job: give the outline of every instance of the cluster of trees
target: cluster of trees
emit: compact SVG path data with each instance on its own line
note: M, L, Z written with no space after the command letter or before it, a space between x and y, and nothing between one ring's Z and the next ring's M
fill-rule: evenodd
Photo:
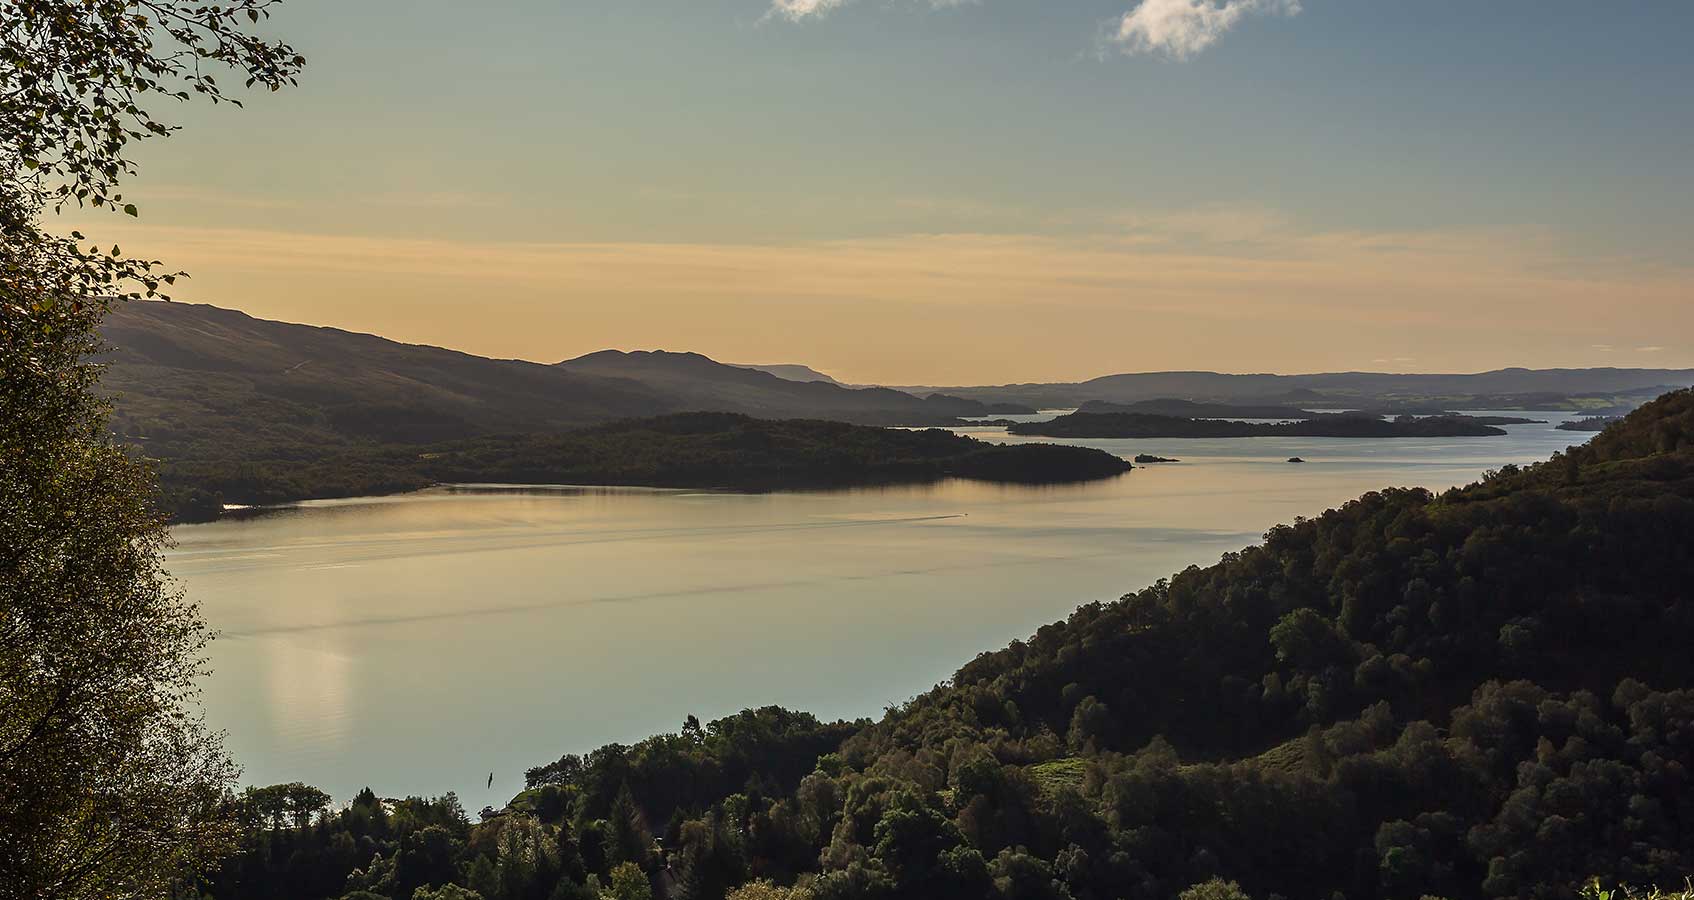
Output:
M439 877L486 900L585 896L707 898L1094 900L1185 897L1573 897L1597 875L1630 884L1679 884L1694 868L1694 608L1694 390L1664 396L1585 446L1528 469L1507 467L1462 490L1386 490L1268 533L1263 543L1108 604L1091 604L1025 640L970 661L949 681L870 722L822 724L806 715L770 708L534 768L522 795L462 833ZM407 871L402 840L330 872L315 897L393 897L441 886L384 874ZM243 896L213 885L211 897Z
M176 277L154 263L48 229L46 218L69 204L137 215L119 183L135 170L129 154L134 142L169 135L175 128L152 111L191 98L234 100L241 90L217 81L230 68L250 87L276 89L292 83L303 61L288 45L257 35L273 0L21 0L0 5L0 896L56 900L158 898L180 877L219 862L236 837L219 801L237 771L192 704L209 631L162 571L165 523L153 506L153 473L111 440L90 357L98 348L98 323L119 298L153 295Z
M1563 422L1555 427L1559 430L1585 432L1599 432L1620 420L1621 416L1591 416Z
M375 444L354 448L200 445L193 452L172 453L161 469L161 482L173 511L183 520L214 518L224 503L263 504L317 497L355 496L409 490L440 482L559 483L764 489L927 481L950 476L1009 482L1053 483L1110 477L1131 468L1123 459L1099 450L1051 445L994 445L940 429L891 429L818 420L764 420L731 413L683 413L654 418L622 421L556 433L485 437L439 445Z

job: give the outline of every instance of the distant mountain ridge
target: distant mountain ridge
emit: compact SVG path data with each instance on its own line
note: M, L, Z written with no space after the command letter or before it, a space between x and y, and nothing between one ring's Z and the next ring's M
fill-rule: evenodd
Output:
M146 445L154 454L181 454L204 442L276 447L338 445L372 440L428 443L487 434L560 430L621 419L694 411L731 412L770 418L825 418L875 425L940 425L996 409L978 402L944 397L921 398L884 388L853 389L830 383L788 381L769 373L722 364L696 353L603 351L557 365L485 358L444 348L408 344L340 329L269 321L213 305L137 301L116 307L101 329L107 345L103 386L118 397L113 429Z
M1126 404L1172 398L1200 402L1291 405L1307 409L1328 405L1385 407L1410 410L1420 405L1436 408L1500 409L1565 408L1576 398L1592 398L1597 409L1621 404L1632 407L1670 390L1694 385L1694 369L1559 368L1555 369L1506 368L1474 374L1408 374L1357 372L1298 374L1228 374L1205 371L1183 371L1113 374L1075 383L1032 383L961 387L898 386L899 390L919 395L942 391L955 396L987 402L1009 402L1048 408L1080 406L1090 401Z
M110 350L99 359L106 367L102 385L119 396L114 424L118 431L156 441L194 441L213 431L234 431L237 438L272 443L354 441L370 437L426 441L497 431L553 430L621 418L681 411L676 401L638 382L565 371L533 362L488 359L443 348L404 344L367 334L257 319L235 310L185 303L134 302L117 306L101 328Z
M745 364L731 363L734 367L762 371L790 381L807 382L819 381L842 386L848 386L831 376L804 365L796 364Z
M745 367L721 363L694 352L604 350L555 364L493 359L337 329L262 320L235 310L187 303L137 302L118 306L102 329L108 345L104 385L119 396L113 429L144 444L154 455L183 454L201 443L259 447L332 446L372 440L429 443L495 433L553 431L621 419L695 411L731 412L767 418L824 418L861 424L924 426L1094 403L1158 403L1173 413L1204 402L1306 409L1361 407L1390 410L1554 407L1604 413L1662 392L1661 385L1694 385L1694 370L1507 370L1471 375L1397 375L1378 373L1291 375L1226 375L1207 371L1111 375L1077 384L925 389L922 396L887 387L850 387L824 380L798 381L766 371L775 368L797 377L814 370L800 366Z
M938 393L923 398L882 387L849 388L830 382L789 380L766 371L721 363L694 352L603 350L556 364L558 368L574 373L633 380L660 391L690 409L737 412L775 418L813 417L834 418L865 424L911 425L949 424L962 416L980 416L998 412L1034 412L1021 406L1010 409Z

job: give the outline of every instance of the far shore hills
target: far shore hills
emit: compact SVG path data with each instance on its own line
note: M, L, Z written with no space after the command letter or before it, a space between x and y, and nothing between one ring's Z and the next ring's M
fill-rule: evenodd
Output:
M1073 481L1115 475L1130 466L1111 454L1067 446L1010 450L950 433L891 430L885 426L931 429L1000 421L1013 433L1059 437L1230 437L1263 434L1375 437L1488 436L1519 420L1499 410L1559 410L1611 416L1674 388L1694 385L1694 369L1506 369L1469 375L1330 374L1260 375L1178 372L1111 375L1081 383L909 389L844 385L803 364L729 365L692 352L606 350L552 364L495 359L336 329L262 320L231 309L176 302L131 302L117 307L104 325L103 386L114 396L113 435L159 461L165 508L180 518L212 518L226 504L255 504L400 491L452 480L645 485L755 489L823 487L961 476L1003 481ZM1078 409L1051 423L1017 423L1040 409Z

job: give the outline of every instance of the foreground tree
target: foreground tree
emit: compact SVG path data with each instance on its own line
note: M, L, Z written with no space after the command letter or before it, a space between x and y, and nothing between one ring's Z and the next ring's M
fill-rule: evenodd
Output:
M275 1L11 0L0 6L0 898L163 897L175 883L210 865L226 850L233 833L227 791L236 769L193 708L209 635L195 608L170 586L160 563L167 532L155 509L152 471L110 440L88 355L97 348L96 326L112 301L157 293L171 279L150 262L87 246L80 233L60 238L43 229L42 216L72 203L137 215L117 187L135 168L125 152L132 142L173 132L149 110L161 99L231 101L211 71L231 67L251 85L276 89L292 82L303 60L288 46L252 34Z

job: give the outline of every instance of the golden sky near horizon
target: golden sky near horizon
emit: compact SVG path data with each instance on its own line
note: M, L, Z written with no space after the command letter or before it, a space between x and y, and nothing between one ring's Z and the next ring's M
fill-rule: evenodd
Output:
M1510 365L1694 367L1686 338L1694 333L1690 273L1603 260L1573 261L1541 234L1481 231L1465 234L1298 234L1230 215L1210 222L1144 223L1121 233L1069 237L963 234L765 244L601 243L513 243L344 237L283 232L98 223L132 253L160 257L195 274L173 291L178 299L235 307L262 318L339 327L490 356L551 362L604 348L692 350L732 362L799 362L854 383L965 384L1076 380L1114 372L1193 369L1235 371L1473 371Z
M1475 371L1503 367L1694 367L1694 107L1687 103L1694 4L1595 7L1577 0L1466 5L1462 22L1439 4L1218 2L1231 16L1200 17L1186 0L1079 0L1065 4L788 0L510 1L469 17L451 0L288 0L271 25L309 58L300 88L249 98L245 108L184 104L179 135L140 148L141 176L124 187L141 219L73 211L54 224L193 273L174 295L280 320L335 326L485 355L551 362L604 348L693 350L733 363L803 363L850 382L917 385L1075 380L1122 371Z

